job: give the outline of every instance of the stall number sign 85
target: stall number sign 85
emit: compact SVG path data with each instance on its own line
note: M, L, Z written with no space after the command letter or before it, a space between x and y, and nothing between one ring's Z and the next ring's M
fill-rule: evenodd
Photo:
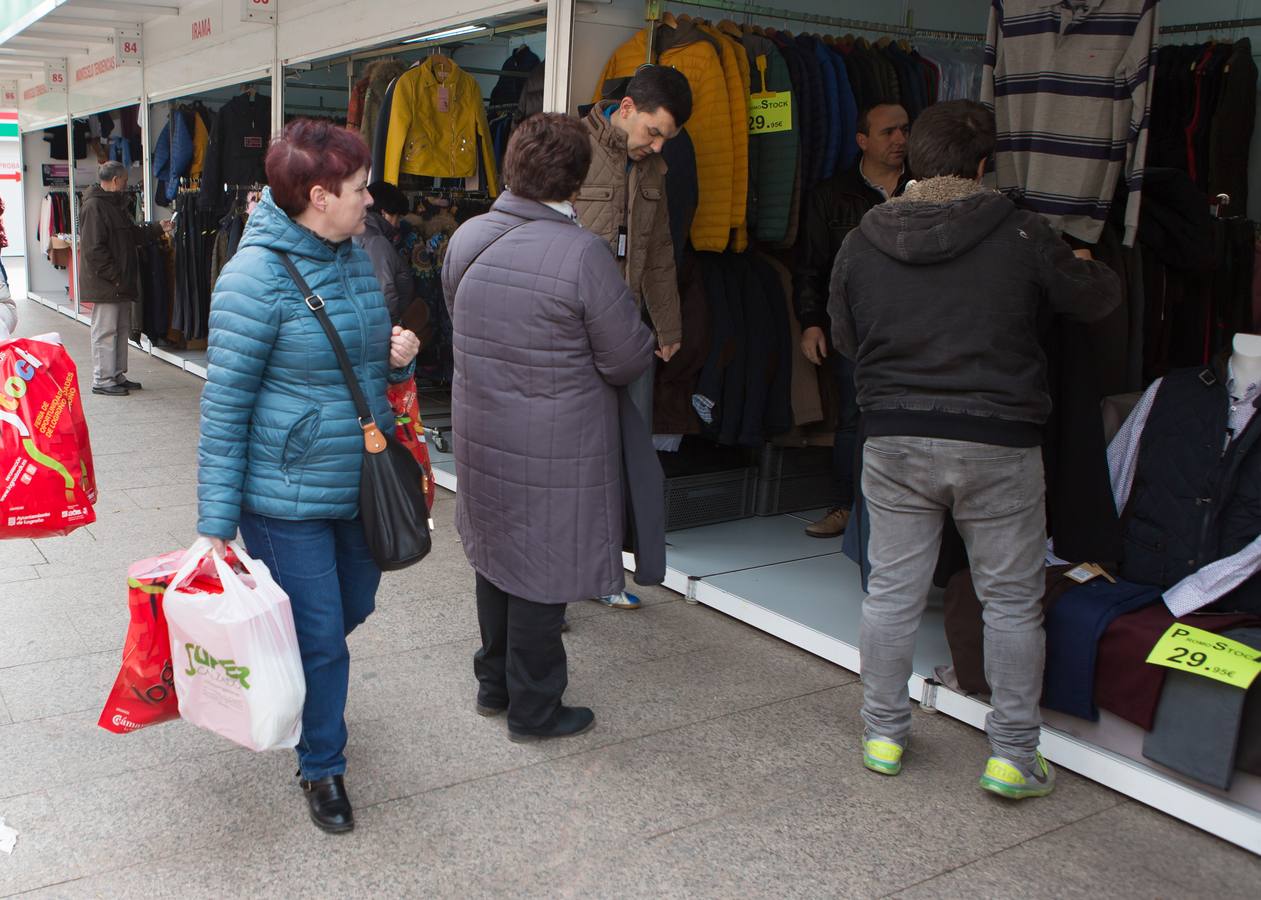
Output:
M1153 648L1146 661L1153 664L1160 665L1220 681L1246 690L1261 671L1261 650L1194 627L1175 624L1169 628Z
M748 130L750 135L767 134L792 130L792 93L784 91L753 94L748 99Z

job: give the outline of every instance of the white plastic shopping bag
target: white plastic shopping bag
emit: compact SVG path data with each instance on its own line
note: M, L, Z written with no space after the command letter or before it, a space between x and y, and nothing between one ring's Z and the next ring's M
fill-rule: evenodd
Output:
M294 747L299 740L306 687L290 601L263 563L250 557L238 544L231 545L244 574L211 552L209 540L201 538L191 547L165 593L164 608L170 631L175 685L181 717L255 751ZM207 554L214 559L215 585L192 577Z

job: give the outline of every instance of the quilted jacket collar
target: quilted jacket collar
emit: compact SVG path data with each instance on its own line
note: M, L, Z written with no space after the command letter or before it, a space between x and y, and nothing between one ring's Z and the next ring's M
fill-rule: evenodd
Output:
M625 133L614 125L604 114L604 110L618 105L617 101L607 100L594 104L587 116L587 125L601 147L615 156L627 158L627 137Z
M540 202L515 195L509 190L505 190L495 201L492 208L496 211L527 220L549 220L572 225L577 225L570 218Z
M349 241L335 247L322 240L312 232L296 223L274 203L270 188L265 188L258 204L249 218L240 246L259 246L318 261L331 262L349 253L351 248Z

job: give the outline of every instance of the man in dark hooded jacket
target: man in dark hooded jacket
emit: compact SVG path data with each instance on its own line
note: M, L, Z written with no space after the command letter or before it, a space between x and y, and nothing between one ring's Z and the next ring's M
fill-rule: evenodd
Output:
M871 210L847 238L833 265L828 308L836 349L854 361L858 403L864 417L863 492L871 518L869 596L864 600L861 640L865 766L878 774L897 775L912 721L908 690L916 632L927 598L946 514L950 512L964 539L985 621L984 654L993 707L986 724L992 750L980 786L1013 799L1047 795L1053 788L1055 774L1038 752L1041 690L1045 651L1041 604L1046 534L1041 432L1051 407L1040 335L1052 313L1087 322L1103 318L1120 303L1119 279L1085 250L1074 252L1044 221L979 183L995 144L994 116L977 102L956 101L932 106L918 118L908 146L914 181L900 197Z

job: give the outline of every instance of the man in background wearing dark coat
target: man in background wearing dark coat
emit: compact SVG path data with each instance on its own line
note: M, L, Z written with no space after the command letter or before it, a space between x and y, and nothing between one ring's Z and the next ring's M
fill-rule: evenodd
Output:
M139 297L137 248L144 243L157 240L172 229L172 223L137 225L128 209L130 199L127 195L128 173L123 163L112 161L101 165L98 174L99 184L91 186L85 193L82 204L79 237L82 250L79 284L82 299L93 304L91 319L91 341L94 372L92 390L95 395L125 396L142 385L126 378L132 303Z
M901 194L909 178L906 163L909 122L907 111L898 104L879 104L860 112L856 140L862 152L857 165L817 185L804 215L802 248L797 259L794 306L802 330L802 353L816 366L827 365L838 387L839 407L833 454L834 494L828 514L805 529L812 538L841 537L848 524L855 496L854 479L858 412L851 363L829 348L830 323L827 311L829 273L843 241L870 208Z

